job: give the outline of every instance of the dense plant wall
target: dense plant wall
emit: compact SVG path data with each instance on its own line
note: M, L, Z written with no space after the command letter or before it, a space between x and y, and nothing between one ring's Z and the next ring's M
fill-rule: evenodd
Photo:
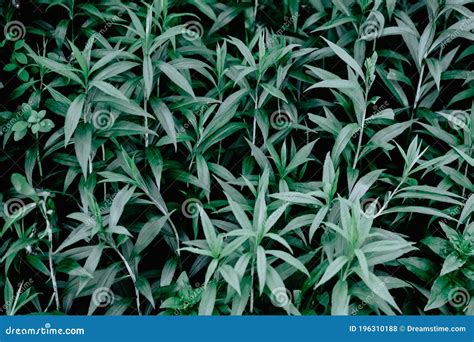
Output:
M226 1L204 0L88 1L60 0L22 1L1 1L0 156L0 264L1 310L3 314L53 313L72 314L258 315L473 314L474 275L473 112L474 7L471 1L342 0Z

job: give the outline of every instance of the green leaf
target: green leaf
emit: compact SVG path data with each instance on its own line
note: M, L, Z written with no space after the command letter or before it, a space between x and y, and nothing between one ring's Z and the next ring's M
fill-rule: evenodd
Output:
M89 85L95 87L99 89L106 94L116 98L121 99L128 102L128 98L118 89L112 85L106 82L102 81L92 81Z
M145 95L147 99L150 97L152 90L153 79L154 73L153 67L151 59L149 55L145 55L143 61L143 74L145 89ZM169 75L165 71L165 74Z
M92 149L92 132L89 125L79 125L76 130L74 136L74 146L76 154L77 159L79 163L85 179L87 178L88 170L88 164Z
M3 256L0 261L1 262L3 263L7 258L13 255L16 256L16 254L20 251L33 244L36 242L36 239L32 239L22 238L24 239L20 239L13 242Z
M321 226L321 224L325 218L329 210L329 206L325 206L321 208L320 208L315 216L313 221L311 224L309 233L309 237L310 241L313 239L314 235L316 232Z
M463 266L466 262L466 260L463 260L459 258L456 254L457 253L450 253L452 254L448 255L443 264L442 269L440 273L440 277L446 274L454 271L458 269Z
M130 187L126 186L122 189L117 193L116 193L113 199L110 210L109 223L109 227L113 227L117 226L119 220L124 210L125 206L131 198L135 190L135 187Z
M179 87L194 98L195 98L195 96L192 88L188 81L183 77L175 67L167 63L163 62L159 62L158 64L158 68L173 82Z
M331 315L348 315L349 311L349 302L350 298L348 294L348 285L347 281L339 280L334 287L332 291L331 304L332 302L331 311Z
M291 203L302 204L309 204L317 206L323 206L322 202L312 196L311 195L298 192L286 192L282 193L278 193L270 195L273 199L274 198Z
M285 252L277 250L266 250L266 253L274 256L280 259L281 259L290 265L299 270L305 274L309 277L310 276L308 271L302 262L297 259L289 254Z
M377 180L384 170L375 170L371 172L370 172L359 179L355 185L354 186L349 197L350 202L351 201L358 201L362 198L375 182Z
M262 87L269 93L275 97L280 99L286 103L288 103L288 102L283 92L278 89L275 87L269 84L261 83Z
M330 262L323 275L317 284L315 285L315 289L322 285L332 278L335 274L341 270L342 268L348 261L349 260L347 256L340 256L331 262Z
M136 282L136 284L137 288L142 295L150 302L153 307L154 308L155 308L155 304L151 287L147 279L143 277L139 277Z
M161 273L160 282L160 286L162 287L170 285L173 279L178 263L178 262L176 257L171 257L173 258L168 259L164 265Z
M340 156L346 147L349 143L352 137L358 129L358 124L354 123L345 126L342 130L337 137L332 150L331 154L331 158L334 164L338 165Z
M199 206L199 212L204 233L207 242L210 249L213 253L213 254L217 254L219 251L217 250L218 246L218 242L216 233L214 227L207 214L201 206Z
M264 248L262 246L258 246L257 249L257 271L259 283L260 295L262 294L265 286L265 280L267 269L267 262Z
M330 41L322 37L323 39L329 46L339 58L340 58L356 72L363 80L365 79L364 74L360 66L346 51Z
M387 302L393 307L399 311L400 312L401 312L394 300L392 296L389 292L385 283L381 279L371 272L370 271L367 278L365 280L363 275L361 274L358 275L364 280L364 282L368 287L371 290L377 295Z
M459 222L464 223L473 212L474 214L474 195L471 195L465 203L460 216Z
M229 203L229 205L234 215L241 227L242 228L248 231L252 231L252 226L247 216L241 206L237 203L232 200L229 195L226 194L227 199Z
M216 285L213 281L206 286L202 295L201 301L199 307L199 315L212 315L213 312L216 299Z
M368 280L369 276L369 272L367 260L363 252L359 249L355 249L354 252L359 262L360 267L362 272L363 280Z
M231 43L236 46L242 55L249 65L255 68L256 64L251 52L245 44L237 38L231 37L229 41Z
M34 189L28 182L26 178L22 175L17 173L13 173L11 177L11 181L13 186L17 192L32 199L32 200L36 201L40 200Z
M48 58L40 56L34 55L32 56L39 65L45 67L50 70L55 72L71 80L84 86L83 82L74 72L78 70L72 68L67 65L62 64Z
M85 95L80 93L74 100L69 107L66 115L64 128L65 134L65 145L66 147L75 131L78 124L82 115L85 101Z
M446 304L450 300L451 300L450 296L452 285L449 276L441 276L436 279L433 284L431 290L428 302L423 310L426 311L436 309Z
M240 285L237 273L235 271L231 266L227 265L224 265L220 267L219 271L227 283L233 288L237 291L238 295L241 295Z
M457 221L457 220L446 214L436 209L429 208L418 206L398 206L400 207L395 207L390 209L384 210L380 215L384 215L392 213L418 213L427 215L431 215L437 217L441 217L450 220Z
M173 115L165 103L153 97L150 102L152 108L155 115L170 139L172 144L175 146L175 151L177 148L176 130Z
M145 223L142 228L141 228L134 247L134 252L137 254L144 250L148 246L153 242L156 237L161 231L168 218L168 217L164 216L160 218L155 217L151 220Z

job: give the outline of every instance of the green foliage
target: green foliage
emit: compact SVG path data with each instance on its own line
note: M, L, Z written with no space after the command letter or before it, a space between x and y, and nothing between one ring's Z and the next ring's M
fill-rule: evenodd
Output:
M474 8L467 2L353 0L343 1L264 1L252 2L204 0L88 1L40 0L37 18L19 18L15 8L0 1L2 30L3 99L0 120L1 127L0 254L3 313L212 315L279 314L297 315L424 314L474 314L474 200L473 191L474 85L471 68Z

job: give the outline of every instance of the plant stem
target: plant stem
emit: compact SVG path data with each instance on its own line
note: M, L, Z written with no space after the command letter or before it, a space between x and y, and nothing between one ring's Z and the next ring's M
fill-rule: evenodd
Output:
M128 273L129 273L135 289L136 300L137 308L139 315L142 315L140 307L140 295L136 285L136 278L128 262L123 255L114 244L111 243L112 248L113 248L122 260L124 263Z
M417 89L414 101L413 109L411 117L411 118L413 121L414 113L418 105L419 100L421 96L421 88L424 72L425 65L423 65L420 72L420 75L417 86Z
M382 212L386 209L389 203L398 192L402 184L404 184L406 179L404 176L401 181L397 186L393 192L391 192L387 200L380 209L375 215L374 218L380 216Z
M106 187L106 182L104 182L103 185L103 196L105 202L107 196ZM101 148L102 152L102 160L105 161L105 144L106 143L102 144Z
M37 132L36 135L36 141L37 151L36 149L37 155L37 159L39 171L40 177L43 178L43 173L41 160L40 156L39 147L39 137Z
M145 147L148 147L149 145L149 137L148 133L145 133ZM144 111L147 112L147 104L148 100L145 96L144 103ZM144 119L145 121L145 127L148 131L148 119L146 115Z
M21 290L23 285L23 281L22 280L17 291L14 302L11 308L9 316L10 315L14 315L16 306L18 302L19 297L21 294Z
M48 255L49 263L49 268L54 292L54 296L57 310L60 311L59 295L57 285L54 269L53 258L53 236L50 221L48 217L46 205L44 199L41 203L41 211L46 223L46 231L48 235L49 245Z
M359 157L361 147L362 143L363 133L365 125L366 109L364 109L364 112L362 118L362 123L359 132L358 143L356 153L353 164L353 168L355 169L357 165Z

